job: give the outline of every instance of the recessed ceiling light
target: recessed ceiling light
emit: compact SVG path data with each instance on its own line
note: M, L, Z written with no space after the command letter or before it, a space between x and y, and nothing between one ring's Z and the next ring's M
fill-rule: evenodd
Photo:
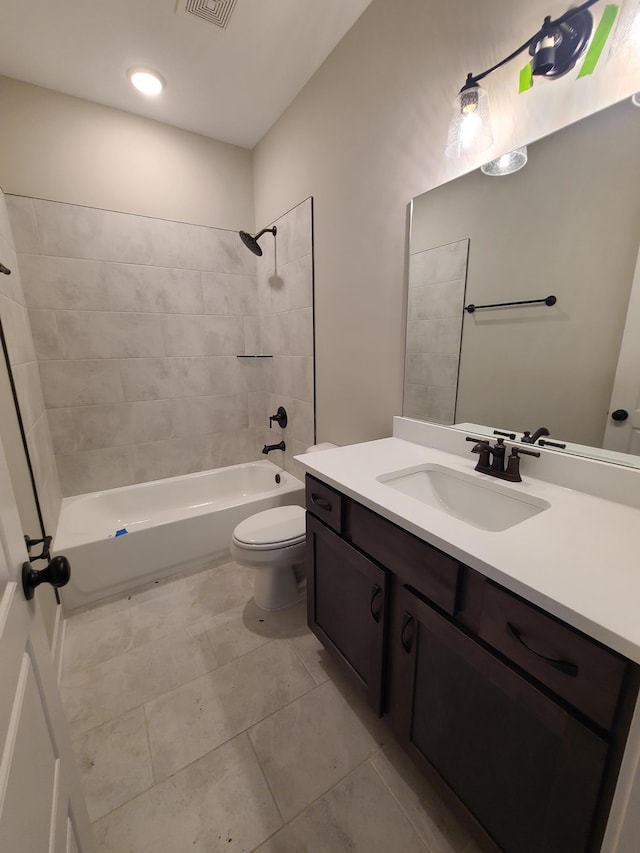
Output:
M133 68L128 71L127 74L133 86L142 93L149 96L157 96L165 87L165 81L159 73L149 69L139 68Z

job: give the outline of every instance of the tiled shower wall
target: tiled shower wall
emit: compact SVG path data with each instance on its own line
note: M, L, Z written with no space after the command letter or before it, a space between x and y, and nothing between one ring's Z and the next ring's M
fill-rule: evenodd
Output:
M264 353L272 354L272 384L261 403L267 410L257 420L268 426L268 416L275 414L279 406L284 406L289 417L286 430L280 430L276 424L262 431L262 442L272 444L285 439L286 451L269 453L270 459L304 480L304 472L292 457L303 452L315 441L314 398L314 360L312 200L307 199L274 222L277 229L275 239L268 234L261 238L263 256L258 259L258 279L261 346Z
M248 461L261 456L266 396L272 388L272 359L240 359L236 356L261 352L258 286L256 258L242 245L236 232L14 196L9 204L63 493L68 496Z
M53 448L43 398L38 367L25 299L5 197L0 189L0 259L11 271L11 275L0 275L0 313L30 456L47 534L55 535L61 500L61 495ZM0 405L13 405L11 400L2 400ZM39 535L39 530L30 532L33 537Z
M410 255L407 321L405 376L403 411L404 416L450 425L454 423L461 342L469 240L466 239Z

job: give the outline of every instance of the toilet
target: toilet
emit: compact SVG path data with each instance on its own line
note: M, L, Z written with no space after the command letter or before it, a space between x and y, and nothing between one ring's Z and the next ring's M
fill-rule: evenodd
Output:
M256 570L254 585L254 601L261 609L269 611L277 610L296 604L304 594L303 564L306 550L305 511L302 507L290 505L272 508L253 515L239 523L234 529L230 547L232 559L239 564ZM336 448L336 445L327 442L307 448L307 453Z

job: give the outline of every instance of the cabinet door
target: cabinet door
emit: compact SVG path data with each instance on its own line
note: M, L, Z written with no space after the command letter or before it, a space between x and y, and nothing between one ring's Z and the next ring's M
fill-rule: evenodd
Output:
M608 743L420 599L409 588L400 587L395 598L391 642L394 648L394 707L398 734L407 749L418 762L435 770L504 853L581 853L600 849L591 832L608 750Z
M365 689L369 702L380 715L382 708L382 687L386 616L387 588L386 572L339 537L307 512L307 538L309 550L309 565L307 594L309 627L331 652L351 679Z

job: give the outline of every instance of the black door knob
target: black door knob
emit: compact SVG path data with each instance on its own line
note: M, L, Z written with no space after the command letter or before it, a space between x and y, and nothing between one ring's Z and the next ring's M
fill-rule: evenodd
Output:
M611 418L615 421L621 422L627 420L629 416L628 411L623 409L618 409L611 413Z
M48 565L45 569L38 571L33 568L30 562L25 562L22 567L22 582L25 599L30 600L34 597L35 590L41 583L49 583L55 588L59 588L65 585L69 582L71 573L69 560L64 556L60 555L51 559Z

